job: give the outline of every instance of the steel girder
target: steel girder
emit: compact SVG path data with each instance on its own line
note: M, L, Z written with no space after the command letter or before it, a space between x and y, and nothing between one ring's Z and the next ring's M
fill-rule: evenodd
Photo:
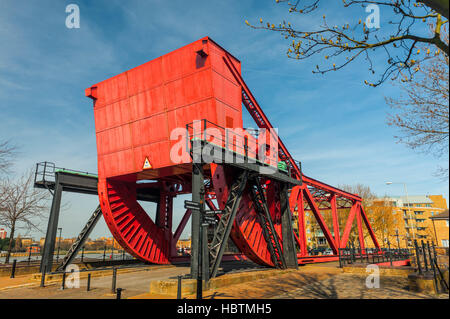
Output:
M279 158L286 161L291 171L295 177L303 181L303 185L292 189L289 202L293 212L296 206L298 209L298 225L299 235L294 236L300 250L299 256L303 257L308 255L306 242L305 210L311 210L325 237L334 254L338 255L338 249L346 247L355 216L356 216L359 242L362 249L365 248L362 221L363 221L372 240L376 248L379 248L379 244L364 210L361 204L362 199L359 195L353 194L319 181L310 177L303 175L299 166L293 158L282 141L278 136ZM223 58L225 63L233 76L242 88L242 101L259 128L269 129L273 127L259 105L229 56ZM340 233L338 217L339 215L338 210L351 208L341 237ZM333 221L332 225L335 236L332 235L320 211L328 209L332 211L332 217Z

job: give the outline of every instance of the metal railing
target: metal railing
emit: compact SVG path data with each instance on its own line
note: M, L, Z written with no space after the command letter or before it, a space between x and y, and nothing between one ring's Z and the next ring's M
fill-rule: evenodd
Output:
M245 131L244 135L239 134L231 128L227 128L220 126L205 119L203 119L192 123L186 124L186 152L190 153L193 147L192 142L196 140L209 143L228 151L233 152L243 157L252 159L266 165L270 165L282 170L278 165L278 161L284 161L286 164L286 170L283 170L291 177L293 168L286 159L278 158L278 152L272 152L274 158L267 156L266 152L260 152L259 148L258 139L261 135L259 129L250 129L249 131ZM300 161L294 159L294 164L298 167L300 171L303 169ZM266 144L266 148L271 146ZM220 135L216 133L220 131Z
M448 293L449 289L449 284L446 279L444 275L444 268L447 268L446 271L449 272L448 258L446 264L446 265L441 264L436 251L436 247L434 243L426 242L425 243L422 239L420 243L416 240L414 240L414 250L415 254L411 261L416 270L419 275L432 275L434 281L436 293L443 292Z
M358 264L376 264L385 263L389 262L392 266L395 261L407 260L411 258L411 253L409 249L399 248L401 249L385 248L378 249L376 248L367 248L363 249L350 246L349 248L339 248L339 264L340 268L341 268L347 265Z
M44 185L48 183L55 183L55 173L59 171L66 172L74 174L86 175L94 177L97 177L97 174L90 173L88 172L70 169L60 167L56 167L55 163L46 161L44 162L40 162L36 164L34 183L37 184L42 184Z

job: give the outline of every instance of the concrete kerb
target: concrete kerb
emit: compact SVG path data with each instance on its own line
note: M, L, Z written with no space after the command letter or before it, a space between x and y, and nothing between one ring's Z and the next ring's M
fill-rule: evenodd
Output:
M414 272L414 269L410 267L396 267L390 268L392 267L379 266L379 273L381 276L396 277L406 277L413 272ZM363 266L359 266L343 267L342 269L344 273L358 274L361 275L367 275L366 265L361 265Z
M274 276L277 276L297 271L296 269L282 270L263 270L252 272L248 272L227 274L214 278L209 281L208 286L203 286L204 291L215 289L262 279ZM171 296L172 297L177 295L177 279L170 279L168 280L155 280L150 283L150 294ZM196 293L197 280L193 279L186 279L182 281L182 295L190 295Z

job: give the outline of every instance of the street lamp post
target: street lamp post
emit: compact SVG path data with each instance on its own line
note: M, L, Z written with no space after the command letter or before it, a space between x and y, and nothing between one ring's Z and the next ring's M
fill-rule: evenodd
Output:
M61 238L62 228L58 228L59 234L58 244L57 255L56 262L58 263L60 251L60 246Z
M412 224L414 222L412 222L413 220L410 208L410 206L407 189L406 183L402 183L386 182L387 185L396 184L402 184L404 187L404 189L406 197L407 207L409 218L411 220L411 225L410 225L412 230L413 240L417 239L416 238L415 236L415 232L414 228L416 226Z
M396 233L395 237L396 235L398 249L400 249L400 245L399 234L399 230L400 229L396 228Z

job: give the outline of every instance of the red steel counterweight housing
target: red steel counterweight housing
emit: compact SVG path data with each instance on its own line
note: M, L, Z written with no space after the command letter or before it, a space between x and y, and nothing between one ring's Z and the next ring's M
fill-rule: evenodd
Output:
M178 140L170 140L170 133L176 128L184 128L195 120L205 119L222 127L242 127L242 111L241 88L228 69L222 59L226 52L218 45L208 38L204 38L191 44L92 86L86 90L86 96L93 98L97 143L99 176L103 178L116 177L123 180L150 179L179 174L183 167L178 167L171 161L170 150ZM143 170L146 157L153 168L149 171ZM236 68L240 71L240 61L233 59Z
M206 37L137 67L94 85L85 90L86 96L93 98L98 158L98 190L103 216L113 236L126 251L142 260L155 263L169 263L176 254L175 246L190 216L188 209L176 230L172 232L172 214L173 198L178 195L191 193L191 181L192 165L189 158L181 163L171 160L171 150L187 142L183 138L170 136L176 130L186 132L186 125L204 119L220 128L243 128L242 103L246 107L260 129L272 127L241 77L241 63L210 38ZM303 176L304 186L292 189L290 200L291 211L298 211L299 235L294 235L301 250L299 258L307 257L305 226L303 214L306 209L312 210L334 253L346 245L353 220L357 216L360 243L363 248L362 220L366 225L375 244L379 247L366 216L360 204L361 198ZM230 236L240 251L257 264L270 266L274 264L248 187L244 193L238 209ZM233 182L233 169L224 165L211 164L207 170L206 201L211 209L223 210ZM335 237L331 234L320 212L319 202L329 201L335 218L339 209L348 209L336 205L337 198L346 199L351 211L341 239L339 235L339 225L334 223ZM263 180L266 198L275 230L282 246L280 191L279 185L269 179ZM158 203L155 220L151 219L138 202L138 194L146 193ZM287 159L292 167L297 167L281 140L277 144L281 147L269 160L268 164L276 166L279 158ZM223 139L218 145L224 146Z
M187 124L204 119L221 128L242 128L242 88L224 61L225 55L240 74L240 61L233 57L217 44L206 37L149 62L94 85L86 90L86 96L93 98L97 144L100 204L107 224L116 240L131 254L143 260L156 263L168 263L175 253L175 245L190 213L187 212L176 232L172 233L172 198L178 194L190 192L189 177L184 179L186 183L182 188L166 180L170 177L188 175L193 171L190 161L180 164L173 163L169 154L175 143L186 142L179 139L171 140L171 132L176 128L185 129ZM156 221L152 220L137 201L137 187L157 187L160 192ZM211 178L217 191L218 205L224 207L230 181L226 179L224 168L218 167ZM240 249L256 256L247 240L252 234L243 235L233 230L231 236ZM240 213L247 216L238 220L246 226L249 221L255 222L256 215L248 219L252 210L249 194L243 201ZM271 264L269 253L264 243L258 246L264 256L255 258L256 263ZM261 230L256 239L263 240ZM148 183L155 179L158 183ZM276 166L276 159L271 162Z

